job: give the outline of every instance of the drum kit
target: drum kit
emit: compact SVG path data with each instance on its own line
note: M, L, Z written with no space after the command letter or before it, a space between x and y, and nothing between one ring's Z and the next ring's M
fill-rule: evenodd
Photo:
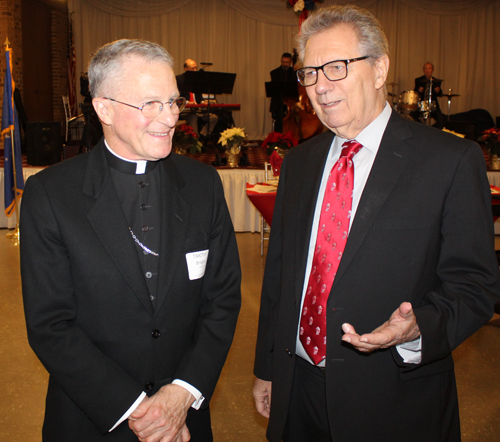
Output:
M393 108L405 118L422 122L426 124L430 124L430 114L436 110L436 103L432 101L430 92L429 92L427 97L421 99L418 92L411 90L407 90L400 93L396 102L397 95L394 92L394 87L398 84L393 82L391 83L387 83L387 86L391 86L393 92L388 92L387 95L392 98ZM451 106L451 101L453 97L459 97L459 94L453 94L450 88L448 94L443 94L444 97L447 97L448 111L448 121L450 120ZM425 91L431 91L433 79L431 77ZM444 80L434 79L434 81L442 82Z

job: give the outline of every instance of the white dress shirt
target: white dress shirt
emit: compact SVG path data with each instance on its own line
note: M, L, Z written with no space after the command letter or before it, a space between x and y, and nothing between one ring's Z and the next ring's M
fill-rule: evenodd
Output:
M373 165L384 133L392 112L390 105L386 102L385 107L376 119L358 134L355 139L363 146L353 158L354 168L354 183L352 207L349 229L350 230L365 186ZM301 306L302 310L315 248L321 209L329 174L333 166L340 157L342 146L347 139L336 136L333 141L329 151L318 193L315 212L311 229L311 234L303 288ZM406 363L421 363L421 337L413 341L398 345L397 350ZM299 335L300 321L299 322L296 343L296 354L313 364L311 360L300 341ZM318 366L325 366L325 359L318 364Z

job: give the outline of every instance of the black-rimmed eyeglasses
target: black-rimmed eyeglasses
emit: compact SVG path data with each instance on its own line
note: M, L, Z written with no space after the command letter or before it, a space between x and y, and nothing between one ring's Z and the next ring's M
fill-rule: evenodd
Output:
M312 86L317 83L318 75L318 71L322 70L327 79L331 81L337 81L345 79L348 74L348 64L354 62L364 60L370 57L369 55L366 56L344 60L337 60L328 62L321 66L315 67L305 67L297 70L296 73L300 84L305 87Z
M173 115L177 115L181 113L184 108L186 104L186 99L183 97L172 99L164 103L157 101L152 101L145 103L141 106L137 106L122 102L108 97L104 97L105 99L125 105L136 109L141 110L142 114L147 118L156 118L162 111L165 104L168 104L170 108Z

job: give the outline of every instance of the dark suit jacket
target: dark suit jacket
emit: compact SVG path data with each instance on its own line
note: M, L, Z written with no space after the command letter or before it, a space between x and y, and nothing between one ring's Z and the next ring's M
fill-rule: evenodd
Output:
M23 194L21 264L26 319L30 344L50 374L44 429L44 441L138 441L125 422L107 436L103 436L128 409L143 391L153 394L176 378L186 381L201 391L206 398L203 407L207 407L231 344L240 305L240 271L236 242L220 179L215 169L174 153L161 162L161 238L157 305L153 310L135 243L132 239L110 174L102 141L90 152L46 169L28 180ZM189 280L185 253L209 249L205 275L201 279Z
M343 256L327 304L326 396L330 424L334 442L395 440L402 437L407 442L460 441L457 400L451 351L492 317L495 299L500 291L498 265L494 256L491 199L481 148L475 144L407 120L393 112L358 207ZM256 377L273 381L271 413L267 435L270 441L279 442L285 425L293 375L297 329L312 220L325 161L334 135L328 131L293 149L285 158L280 176L263 286L255 367ZM404 364L395 348L362 354L341 341L343 322L351 323L361 335L383 324L404 300L413 304L423 342L422 362L416 365Z
M180 95L181 96L185 98L189 101L190 97L190 91L184 88L185 74L185 73L176 76L177 85ZM203 95L199 93L195 93L195 97L197 104L201 104L203 100L202 96Z

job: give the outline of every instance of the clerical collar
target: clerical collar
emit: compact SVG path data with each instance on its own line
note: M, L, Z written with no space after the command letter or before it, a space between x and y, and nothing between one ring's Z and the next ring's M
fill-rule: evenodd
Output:
M158 165L158 161L136 160L130 160L123 157L119 155L113 151L105 140L104 140L107 150L111 155L106 155L108 160L109 165L114 169L126 174L143 174L151 172Z

